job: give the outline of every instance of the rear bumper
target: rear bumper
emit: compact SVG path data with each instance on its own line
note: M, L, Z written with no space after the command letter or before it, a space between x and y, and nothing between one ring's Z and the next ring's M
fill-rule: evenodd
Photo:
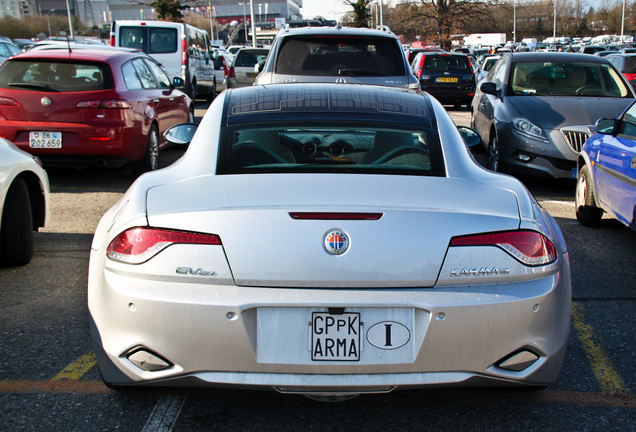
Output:
M102 269L97 252L93 251L89 277L89 307L96 353L105 382L117 385L134 385L272 388L280 392L325 394L382 392L401 387L499 385L547 385L556 380L567 345L570 319L570 274L562 256L558 272L539 280L508 284L419 289L310 289L256 288L157 280L132 279L125 272ZM343 307L346 312L359 312L365 335L359 361L311 361L311 312ZM385 322L404 322L409 329L409 342L397 349L377 349L368 335L369 328ZM162 370L144 370L127 358L139 349L158 356L170 365ZM500 363L520 352L530 352L538 358L521 370L504 369Z
M0 126L0 134L16 144L21 150L38 156L46 165L73 165L77 163L85 165L92 165L95 160L106 160L115 165L123 162L140 160L144 155L146 144L141 125L136 124L131 126L121 123L98 126L80 123L58 123L42 124L35 126L29 122L19 122L9 121ZM31 148L29 144L29 136L32 131L62 132L62 147L57 149Z

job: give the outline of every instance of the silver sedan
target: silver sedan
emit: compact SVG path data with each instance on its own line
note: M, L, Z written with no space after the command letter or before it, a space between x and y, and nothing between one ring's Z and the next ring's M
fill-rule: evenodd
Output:
M377 86L325 84L282 84L229 90L214 101L198 127L193 124L178 125L166 133L172 144L190 144L185 156L171 167L141 176L100 222L92 243L88 292L91 328L101 374L107 385L120 389L138 385L264 388L331 400L366 393L388 392L400 387L499 385L544 387L556 380L568 342L571 288L567 248L557 225L518 180L482 169L472 158L467 145L479 145L479 136L466 129L459 131L442 106L424 92Z

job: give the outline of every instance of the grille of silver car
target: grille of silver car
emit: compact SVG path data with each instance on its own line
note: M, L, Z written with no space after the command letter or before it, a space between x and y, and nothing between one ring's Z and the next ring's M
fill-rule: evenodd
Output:
M583 145L589 136L589 134L585 132L581 131L569 130L562 130L568 144L575 152L579 153L581 150Z

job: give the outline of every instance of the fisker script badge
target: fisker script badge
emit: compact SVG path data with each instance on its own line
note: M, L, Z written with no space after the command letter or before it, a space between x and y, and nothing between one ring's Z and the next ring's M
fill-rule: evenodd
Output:
M329 232L324 236L323 243L325 248L330 254L337 255L343 254L348 248L349 244L349 240L348 235L343 232L339 230L334 230Z
M51 100L47 97L43 97L41 100L41 104L45 107L47 107L51 105Z

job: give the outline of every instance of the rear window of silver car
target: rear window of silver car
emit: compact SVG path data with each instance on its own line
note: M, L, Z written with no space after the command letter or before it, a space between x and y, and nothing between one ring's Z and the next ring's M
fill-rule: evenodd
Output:
M268 127L258 127L240 126L225 129L222 134L217 173L222 174L267 173L337 173L388 174L444 176L443 158L436 130L411 130L367 127L363 128L358 127L295 123L286 126Z
M107 65L102 63L66 62L59 62L52 60L31 60L27 61L13 60L5 63L0 70L0 88L4 88L39 91L66 92L104 90L113 88L110 71Z
M400 47L393 38L379 37L372 37L315 35L310 37L286 37L281 44L274 72L278 74L313 76L397 76L406 74L403 57Z

